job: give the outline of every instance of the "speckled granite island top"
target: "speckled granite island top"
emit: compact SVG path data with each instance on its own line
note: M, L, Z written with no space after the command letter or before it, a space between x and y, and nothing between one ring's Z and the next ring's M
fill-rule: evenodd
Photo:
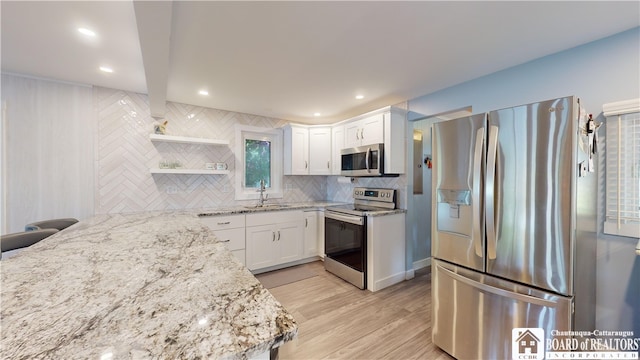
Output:
M81 222L26 249L15 257L1 261L0 359L29 359L40 358L65 359L242 359L263 353L295 337L298 326L293 318L257 280L192 213L147 213L141 214L102 216Z

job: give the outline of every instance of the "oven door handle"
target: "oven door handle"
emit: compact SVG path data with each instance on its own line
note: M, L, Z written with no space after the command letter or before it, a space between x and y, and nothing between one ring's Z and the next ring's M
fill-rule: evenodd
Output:
M357 216L353 216L345 215L329 211L325 211L325 219L331 219L345 222L357 225L364 225L364 217Z

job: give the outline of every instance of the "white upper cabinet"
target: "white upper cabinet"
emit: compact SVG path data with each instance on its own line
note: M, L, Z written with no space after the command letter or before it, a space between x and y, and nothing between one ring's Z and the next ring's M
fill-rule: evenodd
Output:
M332 148L331 143L331 127L311 127L303 125L288 124L284 128L284 175L330 175L332 158L331 155Z
M314 126L294 124L288 124L284 126L284 175L340 175L341 169L341 149L384 143L384 173L389 174L404 174L406 170L406 110L394 107L386 107L353 118L332 126Z
M313 127L309 129L309 174L314 175L330 175L332 171L332 133L330 127Z
M345 124L345 142L344 147L346 148L355 147L379 143L384 143L384 119L383 114L376 114L371 116Z
M309 174L309 132L308 127L289 124L284 127L284 175L305 175Z
M331 131L332 135L332 149L331 153L332 157L332 175L340 175L341 169L341 151L344 147L345 139L345 129L344 125L337 125L332 127Z
M386 174L404 174L406 171L406 146L407 132L406 127L407 121L406 110L392 107L383 113L384 123L384 169Z
M406 170L406 114L406 110L394 107L385 107L357 117L347 120L339 126L344 126L344 144L343 148L348 148L380 143L384 143L384 172L387 174L404 174ZM337 164L337 171L333 174L339 174L340 164Z

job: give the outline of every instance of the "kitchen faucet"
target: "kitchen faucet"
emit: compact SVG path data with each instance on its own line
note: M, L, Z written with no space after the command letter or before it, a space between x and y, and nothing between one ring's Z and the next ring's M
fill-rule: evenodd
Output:
M265 190L266 191L265 185L265 181L266 180L262 179L260 181L260 188L256 191L260 192L259 202L258 203L257 207L261 207L264 205L264 201L266 201L268 197L268 194L264 194Z

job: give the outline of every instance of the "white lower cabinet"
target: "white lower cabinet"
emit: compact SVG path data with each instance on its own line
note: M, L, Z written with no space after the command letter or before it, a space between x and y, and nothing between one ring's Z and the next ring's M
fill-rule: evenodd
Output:
M219 240L224 243L227 247L242 263L246 265L245 248L246 250L245 239L245 215L230 215L226 216L222 216L202 217L200 218L204 225L208 226L214 233Z
M246 265L249 270L256 270L298 260L303 257L303 241L304 237L303 218L303 211L284 211L280 212L269 212L246 215L246 240L248 245L246 248Z
M318 255L318 221L316 211L305 211L304 214L305 221L304 236L304 256L306 257Z
M406 272L405 215L404 213L383 216L369 216L367 219L367 289L373 292L378 291L387 287L405 280Z
M320 210L304 211L305 222L304 235L304 257L320 256L324 258L324 212Z

